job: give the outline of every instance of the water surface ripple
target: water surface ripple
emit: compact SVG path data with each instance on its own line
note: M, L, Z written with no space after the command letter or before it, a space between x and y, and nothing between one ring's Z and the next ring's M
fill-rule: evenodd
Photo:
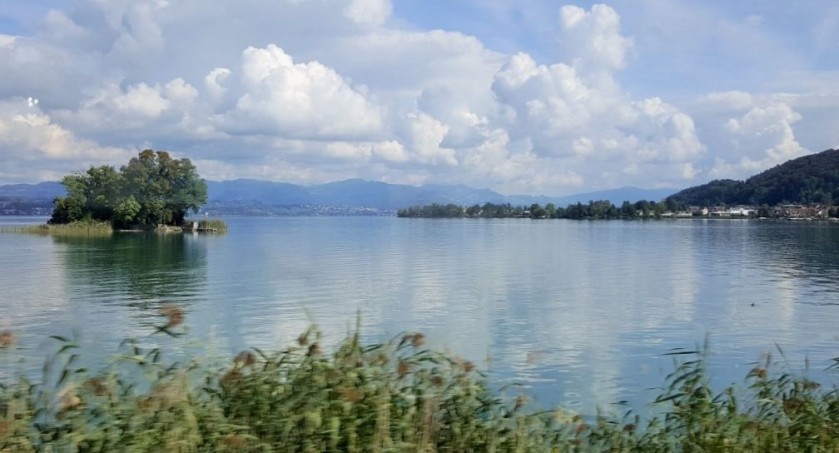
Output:
M381 218L230 218L230 232L223 236L123 234L110 239L70 239L0 233L0 327L20 333L23 351L42 353L50 350L48 335L80 332L80 339L92 350L113 351L118 340L130 335L171 349L175 355L201 344L223 355L251 346L270 349L288 344L312 322L321 326L332 345L353 327L360 312L365 336L369 341L385 340L406 330L424 331L434 347L448 350L479 363L497 384L521 382L545 405L563 404L589 414L618 400L649 401L672 364L663 354L675 347L691 348L710 338L715 379L720 383L739 382L762 353L783 349L790 369L801 370L807 357L814 368L808 372L830 382L834 376L823 370L839 352L835 326L839 318L839 226L830 224L745 221L588 222L512 220L436 220ZM185 306L192 342L147 335L161 322L157 311L166 302ZM0 218L0 224L33 222L32 218Z

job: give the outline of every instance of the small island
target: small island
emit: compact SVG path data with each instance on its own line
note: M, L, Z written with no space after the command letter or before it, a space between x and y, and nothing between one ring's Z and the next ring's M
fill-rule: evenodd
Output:
M114 167L106 165L90 168L85 172L65 176L60 183L66 188L67 196L55 198L53 212L47 224L29 228L28 232L51 234L109 234L113 231L158 231L162 232L181 231L224 232L227 226L218 220L187 221L186 216L190 211L197 212L207 201L207 185L188 158L175 159L168 152L145 149L118 170Z

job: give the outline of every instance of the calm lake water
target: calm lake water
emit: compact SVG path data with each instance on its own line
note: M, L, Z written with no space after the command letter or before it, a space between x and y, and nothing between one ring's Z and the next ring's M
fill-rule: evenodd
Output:
M401 332L419 330L428 336L432 347L445 349L481 364L497 385L518 381L545 406L560 404L588 414L623 399L639 407L651 400L671 367L670 348L693 348L709 337L713 372L717 383L740 382L763 353L783 349L789 369L802 371L808 358L812 376L833 383L835 374L824 370L839 353L839 225L791 222L703 220L632 222L497 220L443 220L332 217L328 218L229 218L230 233L220 236L122 234L110 239L57 238L0 233L0 329L11 329L20 335L20 354L37 367L47 351L56 350L48 335L76 333L90 351L114 351L120 339L131 336L166 347L174 356L201 347L202 353L224 355L252 346L270 349L289 345L312 321L320 326L333 345L354 327L359 312L367 341L387 340ZM148 335L160 324L159 306L173 302L186 308L190 340ZM0 217L0 225L40 222L44 219Z

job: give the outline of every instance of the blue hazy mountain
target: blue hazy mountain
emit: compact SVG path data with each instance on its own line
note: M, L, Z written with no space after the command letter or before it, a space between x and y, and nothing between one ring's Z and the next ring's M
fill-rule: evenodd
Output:
M67 194L64 188L59 182L43 182L35 184L18 184L0 185L0 197L10 199L33 200L51 200L55 198Z
M222 181L207 181L209 204L215 208L238 205L281 206L325 206L360 207L384 210L394 210L405 207L435 203L447 204L451 203L466 206L487 203L509 203L513 205L524 205L553 203L560 207L577 202L586 203L590 200L608 200L617 205L623 201L660 200L676 192L676 189L642 189L631 187L559 197L520 195L507 196L488 189L477 189L462 185L447 185L433 184L414 186L354 179L309 186L305 186L288 183L246 179ZM30 200L34 199L49 200L65 194L64 188L57 182L44 182L36 184L16 184L0 186L0 197L8 199Z
M239 201L248 201L268 205L310 205L366 207L380 209L395 209L433 203L467 205L482 204L487 202L523 205L553 203L561 207L578 202L586 203L591 200L608 200L615 204L625 201L653 200L658 201L676 192L676 189L644 189L630 187L558 197L519 195L507 196L488 189L477 189L462 185L448 185L432 184L417 186L394 184L356 179L309 186L254 180L235 180L219 182L208 181L209 199L211 203L225 203Z
M594 192L576 194L558 198L557 206L564 206L569 204L582 203L588 203L588 201L607 200L616 205L620 205L624 201L634 202L643 200L656 201L660 201L677 192L677 189L668 188L662 189L643 189L635 187L628 186L620 188Z

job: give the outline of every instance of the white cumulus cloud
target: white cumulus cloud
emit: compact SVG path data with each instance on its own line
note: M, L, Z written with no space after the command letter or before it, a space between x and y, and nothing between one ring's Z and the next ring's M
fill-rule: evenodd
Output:
M743 178L794 158L799 157L809 152L796 140L793 125L802 119L801 115L792 109L790 105L779 101L771 101L753 107L740 117L730 118L724 125L724 130L729 134L731 145L741 157L737 160L717 158L710 174L714 177Z
M377 134L381 126L380 112L375 105L367 100L364 95L334 70L318 62L295 63L292 57L275 45L271 44L264 48L249 47L244 51L240 79L245 92L237 101L235 112L230 113L235 129L243 131L272 132L292 137L321 138L369 137Z
M380 25L384 23L392 13L392 6L390 0L351 0L344 10L344 12L350 19L359 24Z
M112 164L124 161L130 156L130 151L122 148L100 146L95 141L79 138L71 131L55 123L50 116L44 113L35 106L28 105L27 100L21 98L0 101L0 177L14 182L29 182L43 176L55 178L65 173L82 170L88 165L99 164Z
M632 39L622 35L621 30L620 17L614 9L606 5L596 3L589 12L577 6L570 5L562 6L560 10L560 17L563 28L562 38L565 50L575 64L590 70L607 70L621 69L626 65L627 55L633 44Z

